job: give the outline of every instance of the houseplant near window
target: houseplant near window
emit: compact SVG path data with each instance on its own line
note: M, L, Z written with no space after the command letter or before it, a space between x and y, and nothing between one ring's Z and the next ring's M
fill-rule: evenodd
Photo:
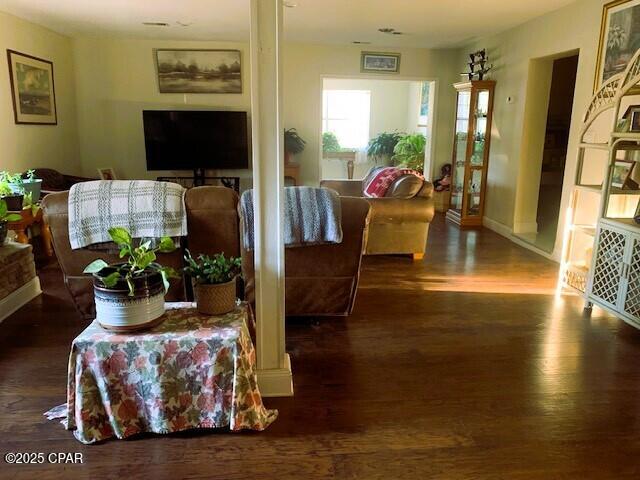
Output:
M285 164L291 164L291 156L302 152L306 145L306 141L300 137L295 128L284 129L284 144L285 160Z
M389 164L394 151L395 146L404 135L398 132L383 132L372 138L369 142L367 148L367 155L373 159L377 163L380 159L385 165Z
M339 152L341 149L339 142L336 136L333 132L324 132L322 136L322 144L323 152Z
M8 231L7 226L8 222L18 221L23 218L18 214L13 213L9 213L6 202L0 198L0 246L4 245Z
M84 273L92 274L93 278L97 320L106 329L117 331L129 331L141 329L152 325L165 311L164 296L169 286L169 278L180 278L172 268L162 266L155 262L157 252L167 253L176 249L174 243L170 237L162 237L158 245L152 248L152 241L141 239L138 246L134 246L133 238L125 228L115 227L108 230L113 241L120 249L120 258L126 258L126 262L109 265L104 260L98 259L92 262L84 269Z
M396 165L399 166L416 170L422 173L424 168L424 161L426 138L423 134L409 134L402 137L394 148L394 154L392 158Z
M188 249L185 256L186 266L183 271L191 277L194 284L198 311L205 314L223 314L232 311L236 305L236 278L240 273L241 259L232 257L227 258L221 253L213 256L201 255L194 259Z

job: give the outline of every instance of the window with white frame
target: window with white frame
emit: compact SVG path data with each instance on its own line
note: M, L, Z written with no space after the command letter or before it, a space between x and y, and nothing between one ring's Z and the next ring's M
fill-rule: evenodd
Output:
M351 149L363 149L367 144L369 140L370 106L371 94L370 90L323 90L323 133L330 132L335 134L341 147Z

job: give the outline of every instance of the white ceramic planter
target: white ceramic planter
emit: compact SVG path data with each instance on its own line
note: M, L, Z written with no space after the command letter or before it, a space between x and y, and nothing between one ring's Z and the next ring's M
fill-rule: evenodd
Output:
M129 290L125 281L121 281L112 288L105 287L100 278L94 275L94 291L96 310L96 318L102 327L112 331L127 332L149 328L156 324L165 311L165 293L161 275L157 271L134 280L135 290L133 296L129 296Z

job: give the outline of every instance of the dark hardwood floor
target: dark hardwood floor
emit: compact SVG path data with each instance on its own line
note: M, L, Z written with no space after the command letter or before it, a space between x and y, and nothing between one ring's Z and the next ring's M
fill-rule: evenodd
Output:
M64 401L69 343L84 327L69 302L57 267L47 267L40 273L46 293L0 324L0 452L83 452L84 465L0 466L0 478L47 479L51 478L266 479L635 479L640 478L640 332L595 308L591 317L583 316L582 301L574 296L554 298L557 265L521 248L488 230L461 232L437 218L430 233L428 254L421 263L402 257L367 257L364 261L361 286L354 314L348 318L288 321L287 344L292 358L296 396L290 398L266 399L267 406L280 409L280 417L266 432L234 434L215 432L154 436L84 447L56 421L45 421L42 412Z

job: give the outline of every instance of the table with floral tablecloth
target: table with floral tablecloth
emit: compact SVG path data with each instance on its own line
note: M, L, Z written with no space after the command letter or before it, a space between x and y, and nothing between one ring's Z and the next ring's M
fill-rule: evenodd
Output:
M277 418L277 411L265 409L256 381L255 351L247 325L252 319L248 305L240 304L233 312L219 316L200 315L190 303L169 304L162 323L145 332L121 334L105 331L95 320L73 341L68 370L67 403L46 413L49 418L67 417L62 421L81 443L94 443L114 436L121 439L141 432L169 433L194 428L212 428L227 427L234 431L245 429L263 430Z

